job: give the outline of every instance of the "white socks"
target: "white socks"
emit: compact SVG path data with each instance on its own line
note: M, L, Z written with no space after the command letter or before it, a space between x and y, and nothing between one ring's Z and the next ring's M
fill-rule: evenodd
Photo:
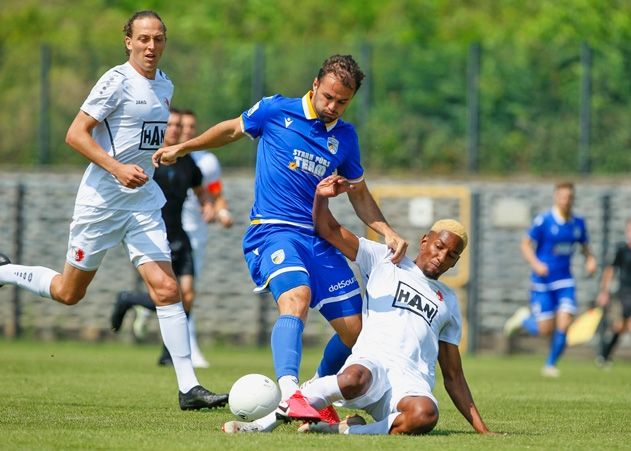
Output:
M297 378L293 376L287 375L278 379L278 383L281 393L281 400L285 400L292 396L298 389L299 391L299 386Z
M49 268L38 266L27 266L14 264L0 265L0 285L6 284L15 285L26 290L45 298L51 298L50 288L53 278L60 273Z
M336 401L344 399L340 390L336 375L331 375L313 380L302 389L302 393L307 399L310 405L317 410L320 410L327 406L332 404Z
M352 435L385 435L389 434L390 429L394 421L401 413L396 411L395 413L391 413L388 417L380 421L369 424L363 425L356 425L350 426L346 433Z
M166 306L156 306L156 312L158 317L160 329L163 341L171 356L176 374L179 390L183 393L187 393L190 389L199 384L192 365L187 320L187 318L181 301L174 304Z

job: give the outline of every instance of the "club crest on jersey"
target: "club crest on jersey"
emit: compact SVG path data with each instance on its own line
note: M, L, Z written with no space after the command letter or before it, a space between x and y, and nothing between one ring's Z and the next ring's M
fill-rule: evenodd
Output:
M281 264L285 259L285 253L283 249L280 249L271 254L271 259L274 264Z
M142 129L140 135L140 142L139 149L141 150L156 151L163 143L166 126L166 121L148 121L143 123Z
M409 311L421 317L430 325L437 314L438 310L438 305L416 290L403 282L399 282L392 306Z
M71 253L72 251L72 259L77 262L80 262L84 260L85 256L85 252L83 249L79 248L72 248Z
M337 153L339 145L339 141L333 136L329 136L327 140L327 147L330 153L334 155Z

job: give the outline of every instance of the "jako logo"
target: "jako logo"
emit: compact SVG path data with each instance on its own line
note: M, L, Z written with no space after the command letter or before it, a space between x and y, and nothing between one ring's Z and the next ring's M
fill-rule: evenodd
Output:
M331 285L328 289L329 292L333 292L344 288L356 282L356 278L352 277L351 279L343 280L337 283L338 284Z

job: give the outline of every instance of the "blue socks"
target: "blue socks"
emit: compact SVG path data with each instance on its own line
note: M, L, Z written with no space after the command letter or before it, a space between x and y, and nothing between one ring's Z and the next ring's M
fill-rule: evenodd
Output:
M566 346L567 333L557 330L555 330L551 341L550 350L548 358L546 362L546 366L555 366L559 358L563 352Z
M539 334L539 330L537 321L534 315L530 314L532 315L529 316L523 321L522 326L525 331L529 334L533 336L537 336Z
M300 318L289 315L282 315L278 317L271 334L271 344L275 373L277 379L288 375L293 376L298 379L299 370L302 353L302 336L304 325Z
M341 368L350 354L352 350L343 343L338 334L335 334L328 342L324 350L322 359L317 371L318 376L322 377L330 375L335 375Z

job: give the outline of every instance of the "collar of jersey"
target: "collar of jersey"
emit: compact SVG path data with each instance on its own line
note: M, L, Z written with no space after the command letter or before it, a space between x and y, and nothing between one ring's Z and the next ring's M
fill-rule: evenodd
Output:
M571 214L569 218L567 220L563 218L563 217L556 206L554 206L551 210L554 218L557 223L561 225L565 224L573 220L573 215Z
M310 90L302 97L302 101L303 111L307 120L314 120L318 119L317 115L311 101L314 92ZM338 119L328 124L325 124L326 130L329 131L335 127L338 123Z

